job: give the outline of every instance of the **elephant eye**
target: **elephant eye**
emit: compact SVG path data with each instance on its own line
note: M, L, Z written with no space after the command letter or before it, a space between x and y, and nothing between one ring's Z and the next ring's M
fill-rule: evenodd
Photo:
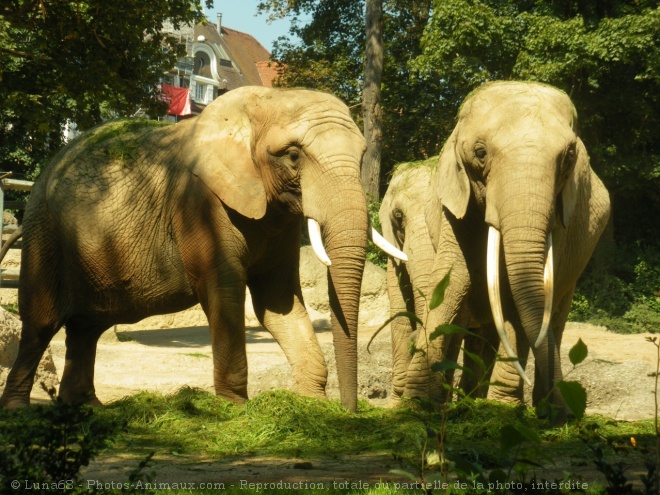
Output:
M481 161L483 161L485 158L487 154L486 149L482 147L477 147L474 152L476 157Z
M573 167L576 161L577 156L576 143L571 144L566 151L563 162L563 169L564 173L568 173Z
M292 147L288 149L287 148L286 154L288 155L292 162L297 162L300 156L300 151L296 148Z

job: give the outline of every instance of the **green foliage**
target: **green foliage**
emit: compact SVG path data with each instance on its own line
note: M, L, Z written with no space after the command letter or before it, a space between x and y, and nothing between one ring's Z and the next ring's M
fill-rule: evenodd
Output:
M92 493L85 484L78 486L78 478L81 467L85 466L108 445L108 440L121 428L121 422L114 418L102 418L95 414L93 409L89 406L65 404L58 400L49 405L32 407L15 411L0 410L0 487L4 489L10 487L10 482L18 480L22 488L30 493Z
M365 38L364 16L365 0L297 0L286 2L278 0L262 0L258 11L270 13L272 18L289 17L292 21L291 38L280 38L272 55L287 67L277 82L281 86L306 86L333 92L345 100L353 112L353 116L359 124L362 120L361 109ZM446 131L446 121L435 122L427 117L431 108L445 107L444 99L439 99L434 85L413 75L410 63L420 52L419 43L431 11L431 0L387 0L383 5L385 50L381 95L383 118L383 148L381 172L383 178L397 162L414 160L437 151L439 143Z
M642 247L638 245L628 245L618 249L612 254L615 261L614 269L597 271L591 265L579 283L574 297L569 319L573 321L586 321L597 324L602 324L615 331L625 333L657 332L660 327L660 251L652 247Z
M3 5L0 24L0 170L17 172L32 178L47 161L62 145L64 123L68 121L76 123L81 130L90 128L109 116L130 116L140 109L152 115L160 115L165 107L157 86L164 70L171 68L185 49L178 41L162 33L164 22L169 20L175 27L203 20L202 6L199 0L170 1L166 0L121 0L109 3L102 0L36 2L32 0L10 0ZM131 13L129 23L126 16L127 11Z
M386 269L387 265L387 255L379 248L369 241L366 260L381 268ZM370 220L370 225L379 232L382 232L382 227L380 223L379 213L381 202L379 201L372 201L368 203L367 207Z
M538 419L529 409L482 400L463 400L447 404L445 457L438 455L435 431L441 427L437 412L421 409L412 401L393 409L377 408L360 401L358 414L348 413L338 402L308 398L284 391L266 392L242 405L231 403L205 391L185 388L169 396L144 393L117 401L101 409L56 404L48 407L35 406L19 411L0 411L0 487L15 479L35 479L37 471L45 473L44 482L71 473L76 466L63 460L69 458L78 463L86 457L79 453L83 449L96 455L136 455L144 459L128 479L134 481L145 476L141 473L156 448L160 457L170 455L215 458L257 455L301 458L334 456L342 454L392 454L392 465L408 473L422 467L429 481L437 474L438 463L444 460L456 475L472 488L472 477L488 482L509 480L524 484L531 490L529 470L543 473L541 463L560 456L565 462L562 466L583 466L587 452L583 442L601 442L619 449L627 442L631 463L640 463L639 450L646 450L655 440L652 422L618 422L596 417L586 417L581 426L570 424L557 429ZM455 489L446 493L486 493L486 489L469 491ZM363 493L404 493L390 484L390 490ZM630 449L630 437L636 438L638 450ZM65 493L87 493L76 485L76 491L61 490ZM427 449L423 461L419 456L420 448ZM536 488L533 493L546 493Z
M438 307L443 302L444 298L444 294L450 282L450 274L448 273L441 281L437 284L433 291L431 300L429 304L429 309L432 310Z
M569 354L569 359L571 363L575 366L579 364L585 360L588 355L588 349L584 342L579 338L577 343L570 349Z
M579 382L571 381L559 381L557 384L562 396L568 407L578 421L583 419L587 403L587 398L585 389Z

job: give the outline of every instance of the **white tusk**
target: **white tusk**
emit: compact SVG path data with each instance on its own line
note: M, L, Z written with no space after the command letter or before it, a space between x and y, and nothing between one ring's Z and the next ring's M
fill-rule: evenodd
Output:
M546 258L544 269L544 293L545 299L543 320L541 329L535 345L537 349L546 337L550 324L553 301L554 273L553 262L553 248L552 233L549 233Z
M504 328L504 318L501 304L499 280L499 268L500 240L501 236L498 230L491 226L489 228L487 254L487 276L488 294L494 323L498 334L508 357L515 359L514 365L518 373L527 384L531 386L531 382L522 368L515 353L512 348Z
M408 261L408 258L406 254L394 246L388 241L371 226L368 231L369 239L379 248L387 254L393 257L402 261Z
M312 247L314 252L321 262L327 266L331 266L331 261L328 256L323 245L320 226L318 222L312 218L308 218L308 229L310 241Z

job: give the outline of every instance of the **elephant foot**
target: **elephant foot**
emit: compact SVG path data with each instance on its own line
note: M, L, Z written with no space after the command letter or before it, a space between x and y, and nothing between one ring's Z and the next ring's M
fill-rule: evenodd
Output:
M3 395L0 399L0 409L14 410L29 407L30 403L29 397L26 399L22 397L6 397Z
M327 400L327 396L324 390L320 390L314 389L310 390L309 388L300 388L294 386L294 392L301 395L314 398L323 400Z
M539 404L535 405L536 414L538 418L548 420L553 427L561 426L565 424L571 419L575 419L575 417L565 405L552 404L547 401L541 401Z
M216 391L216 395L231 402L238 404L243 404L247 401L248 397L247 396L247 392L245 395L237 394L233 392L225 391Z
M95 407L102 407L103 403L98 399L94 391L87 392L83 393L77 392L72 392L61 389L57 398L66 404L82 404L89 405Z
M294 392L304 396L322 399L326 399L326 379L325 375L315 376L310 377L308 374L294 373L294 379L293 388Z

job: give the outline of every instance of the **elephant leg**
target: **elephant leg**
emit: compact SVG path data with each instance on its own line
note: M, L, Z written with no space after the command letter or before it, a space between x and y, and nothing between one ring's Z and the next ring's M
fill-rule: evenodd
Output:
M524 382L516 370L512 362L496 360L494 364L491 376L491 384L488 391L487 398L507 403L520 404L524 404ZM513 324L507 320L504 325L507 336L512 346L515 346L517 355L522 368L525 369L529 353L529 345L523 331L516 332ZM497 339L493 342L499 342L494 325L492 323L487 325L485 331L491 334L491 339ZM499 345L498 355L502 357L506 356L503 346Z
M30 393L33 386L34 378L41 359L50 342L61 326L61 323L36 323L25 317L23 323L17 357L8 375L5 388L0 399L0 407L11 409L29 406L30 401Z
M551 327L548 333L547 344L550 353L549 362L552 365L551 369L545 371L545 377L539 376L537 373L542 370L535 371L535 384L532 395L533 405L538 406L543 400L550 399L551 403L556 407L557 411L551 415L554 421L562 422L565 419L568 412L563 398L555 385L559 381L563 380L563 373L561 369L560 350L565 326L571 306L572 301L573 291L569 291L556 305L553 311L551 322ZM546 390L541 386L544 378L551 380L550 385L552 387L550 391Z
M220 396L237 403L244 403L247 399L248 366L246 351L245 324L245 295L246 285L239 274L222 272L223 283L205 283L198 292L201 305L207 315L210 330L214 372L214 387L216 395Z
M108 327L89 323L77 319L66 322L66 343L65 363L58 396L66 403L88 403L94 405L102 405L95 394L94 379L94 367L98 340L102 334Z
M451 361L456 362L460 348L461 339L454 334L443 335L431 342L430 335L440 325L456 322L461 309L466 302L470 289L470 278L466 262L447 213L443 211L443 220L440 230L443 234L439 242L436 259L431 273L427 296L430 301L436 285L446 276L450 275L449 284L445 291L444 299L439 306L429 311L425 327L418 332L415 345L418 351L413 355L408 371L405 396L429 397L441 402L447 399L447 386L453 386L453 367L443 373L432 373L431 366L441 361Z
M392 361L392 391L391 398L392 402L398 402L405 390L406 382L406 374L411 360L410 345L414 325L408 317L397 317L391 323ZM388 257L387 268L387 283L391 315L405 311L414 312L415 308L413 290L408 273L403 264L395 265L392 260Z
M271 274L249 283L255 313L261 323L273 336L283 350L292 369L294 390L302 395L325 398L325 389L327 381L327 369L323 353L316 337L311 321L304 305L296 265L285 273Z
M495 362L496 355L499 344L499 340L496 331L489 332L485 330L486 325L483 332L481 328L469 328L470 332L475 335L466 335L463 342L464 346L464 350L479 357L483 363L474 360L466 353L464 353L463 370L459 387L467 394L475 398L486 398L488 393L489 383Z

